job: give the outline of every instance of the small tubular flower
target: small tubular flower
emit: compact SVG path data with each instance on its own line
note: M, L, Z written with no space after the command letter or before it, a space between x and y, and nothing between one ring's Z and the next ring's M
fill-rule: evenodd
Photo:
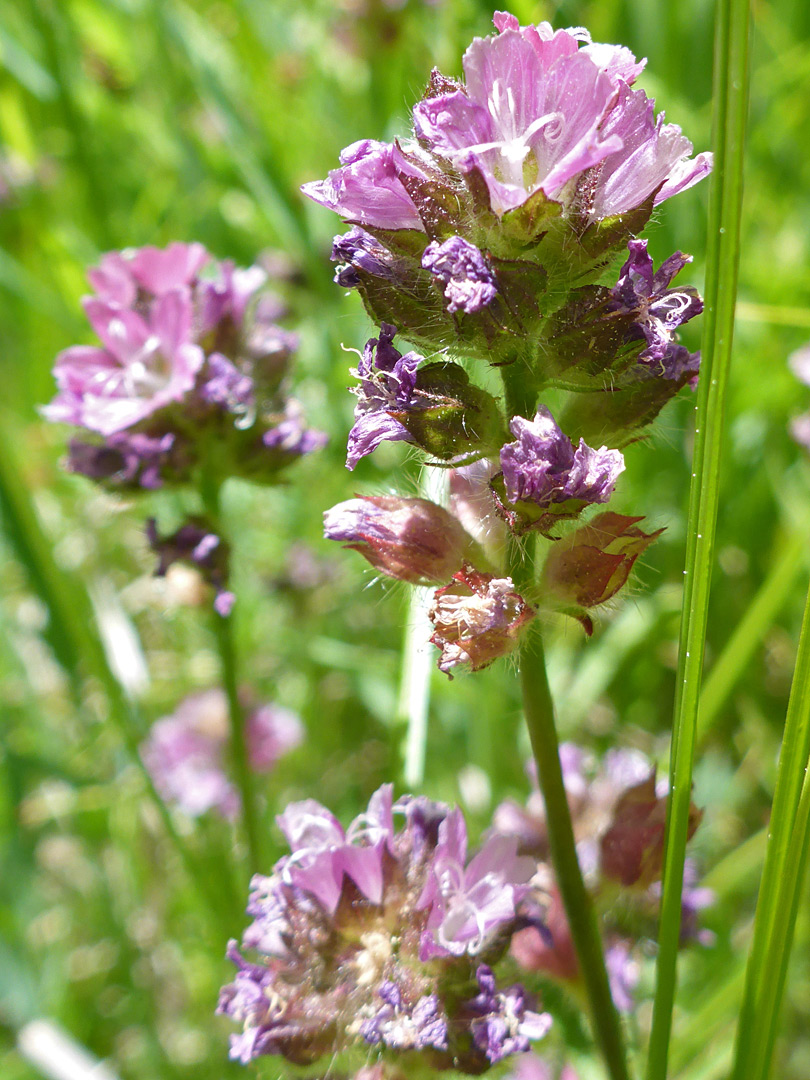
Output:
M625 468L623 455L617 450L610 450L604 446L597 450L591 449L582 438L576 449L556 423L550 411L541 405L532 421L519 416L512 419L509 427L517 440L501 448L500 458L507 496L511 502L530 501L543 507L573 499L588 503L603 503L608 501L613 492L617 478Z
M249 961L232 941L227 953L238 969L234 981L221 991L219 1011L242 1023L242 1033L232 1037L231 1058L247 1063L261 1055L280 1055L297 1064L310 1064L326 1053L337 1056L356 1047L374 1047L382 1067L406 1051L419 1054L430 1067L478 1073L508 1054L523 1052L548 1029L549 1017L533 1011L532 1003L520 985L499 989L491 966L501 957L518 922L516 905L527 890L534 863L516 856L513 843L491 843L466 867L466 830L460 812L421 797L405 797L394 803L390 784L374 793L368 808L345 830L330 812L312 800L290 805L278 820L292 851L278 862L271 877L254 877L248 911L254 920L244 934L243 947L258 957ZM448 912L457 902L458 875L466 883L465 916L447 928ZM485 881L492 890L505 897L497 906L481 888ZM404 817L403 827L395 827L395 817Z

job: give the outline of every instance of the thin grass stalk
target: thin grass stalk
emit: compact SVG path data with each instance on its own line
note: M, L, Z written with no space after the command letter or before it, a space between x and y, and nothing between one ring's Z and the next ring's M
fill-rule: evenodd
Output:
M698 743L702 743L710 734L718 715L728 699L738 680L747 669L753 656L776 617L793 592L799 576L804 571L807 542L805 534L797 530L786 539L771 569L713 666L701 690L698 726Z
M540 620L533 620L525 634L518 655L524 712L544 803L552 863L566 914L588 1003L594 1035L611 1080L628 1080L629 1074L621 1024L612 997L596 913L582 876L561 766L553 703L548 681ZM535 587L535 535L531 533L521 541L514 538L510 545L508 571L518 591L531 598ZM508 416L534 414L535 396L527 392L519 360L502 370Z
M656 985L646 1080L665 1080L677 978L677 956L680 938L683 874L691 798L692 776L719 492L720 464L726 393L732 345L740 243L744 149L748 93L749 0L717 0L714 81L714 124L715 170L711 185L702 367L697 405L693 468L687 532L687 549L670 767L670 781Z
M258 873L263 867L259 806L254 775L250 767L246 725L247 717L239 695L237 650L233 630L233 615L222 616L215 610L212 615L214 633L217 644L224 690L228 707L231 759L241 802L240 820L244 834L250 874ZM204 508L212 527L223 542L227 542L222 524L221 505L221 484L213 468L204 472L201 488L201 496Z
M810 596L808 592L779 763L766 856L755 916L753 942L748 964L744 997L738 1024L735 1062L732 1080L742 1080L767 1075L795 921L794 890L798 890L804 853L801 843L807 836L807 770L810 759Z

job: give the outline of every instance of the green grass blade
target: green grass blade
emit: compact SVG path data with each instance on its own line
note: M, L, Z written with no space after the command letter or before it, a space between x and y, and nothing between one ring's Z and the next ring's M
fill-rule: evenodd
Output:
M728 699L735 685L747 668L755 652L779 613L793 593L799 575L804 572L807 542L805 533L796 531L785 541L775 562L712 668L701 690L697 740L701 743L709 734L718 715Z
M719 475L726 392L732 344L740 242L744 147L748 92L749 0L718 0L716 16L714 95L715 170L711 186L702 370L698 394L694 456L687 535L687 550L670 769L670 791L655 996L647 1075L648 1080L665 1080L677 976L677 956L680 937L681 899L699 699L708 615L708 604L719 493Z
M771 820L769 839L755 917L753 943L749 959L744 998L739 1020L733 1080L746 1080L767 1076L793 934L799 890L806 856L810 794L806 773L810 756L810 597L808 593L779 763Z

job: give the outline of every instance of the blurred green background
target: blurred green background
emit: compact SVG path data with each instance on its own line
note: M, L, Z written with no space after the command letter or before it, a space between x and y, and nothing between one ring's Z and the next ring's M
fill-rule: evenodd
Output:
M308 738L266 782L267 849L282 853L272 816L290 799L314 795L348 819L385 779L401 785L403 725L397 718L400 647L408 606L404 588L376 582L361 559L321 540L322 510L356 492L415 491L419 467L405 448L388 443L350 475L342 464L353 405L348 368L372 329L358 301L333 285L328 253L338 219L299 196L299 184L325 175L343 146L361 137L387 138L406 133L408 113L434 64L456 76L471 36L490 32L491 8L477 0L278 2L274 0L21 0L0 6L0 590L0 712L0 1076L13 1080L40 1076L14 1049L17 1028L35 1017L53 1018L127 1080L238 1077L245 1069L226 1063L228 1023L211 1018L219 985L230 977L223 935L243 930L241 893L219 936L211 928L111 719L122 697L98 656L99 635L115 640L144 724L171 711L183 693L215 684L219 673L208 620L175 589L155 579L141 524L150 512L168 521L182 509L182 496L111 497L59 469L67 432L40 421L36 409L53 395L50 367L59 349L91 337L79 305L86 266L110 248L195 240L245 266L263 255L302 341L294 385L312 424L330 432L330 447L290 470L288 484L270 491L231 481L224 506L236 543L237 623L246 683L302 714ZM732 373L696 800L706 815L692 847L719 899L706 918L717 944L684 954L672 1076L723 1077L728 1061L807 574L810 468L786 430L790 419L810 406L810 393L787 371L786 356L810 337L810 83L810 8L799 0L755 4L752 99L735 364ZM693 399L687 392L664 412L648 439L631 447L613 507L667 530L645 556L631 593L604 614L590 643L573 622L552 625L551 663L563 734L601 752L613 745L638 746L666 767L676 655ZM511 668L504 662L472 678L433 678L424 790L433 797L463 802L479 832L502 796L526 797L525 748ZM559 4L513 3L520 21L588 26L596 40L624 43L650 62L640 82L701 150L709 147L713 7L709 0L573 0ZM810 918L800 917L777 1074L789 1080L810 1076ZM679 248L696 256L683 282L702 283L707 189L705 184L661 206L648 232L655 262ZM234 838L221 822L177 825L217 879ZM650 962L630 1033L649 1029ZM584 1078L590 1075L581 1032L561 1026L577 1043ZM684 343L698 348L700 328L690 323Z

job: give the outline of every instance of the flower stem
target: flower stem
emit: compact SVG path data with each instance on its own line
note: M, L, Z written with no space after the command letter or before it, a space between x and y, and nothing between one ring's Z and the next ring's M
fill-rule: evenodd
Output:
M581 975L589 1003L594 1032L612 1080L628 1080L628 1072L620 1022L612 999L595 911L581 874L559 756L559 747L546 669L541 628L536 620L528 629L519 654L520 674L524 711L545 805L551 858L577 956ZM512 575L518 589L525 578L526 553L522 551L513 560Z
M247 850L250 874L259 872L263 866L260 840L258 804L254 777L250 768L246 729L246 714L239 697L237 651L233 631L233 615L222 616L214 610L213 626L219 654L223 684L228 706L231 757L234 775L241 797L241 819ZM210 478L212 474L206 471L200 485L201 498L210 523L222 542L226 542L221 523L221 483Z
M524 712L545 805L549 843L555 876L560 891L590 1008L593 1029L611 1080L628 1080L629 1075L621 1026L612 998L595 910L585 885L578 860L572 822L563 779L553 705L547 676L540 620L533 620L526 632L519 653L519 663ZM532 418L535 410L538 390L532 385L524 364L518 360L502 369L508 421L516 415ZM509 572L519 592L531 602L535 588L534 550L536 537L530 533L522 542L512 540L509 553Z

